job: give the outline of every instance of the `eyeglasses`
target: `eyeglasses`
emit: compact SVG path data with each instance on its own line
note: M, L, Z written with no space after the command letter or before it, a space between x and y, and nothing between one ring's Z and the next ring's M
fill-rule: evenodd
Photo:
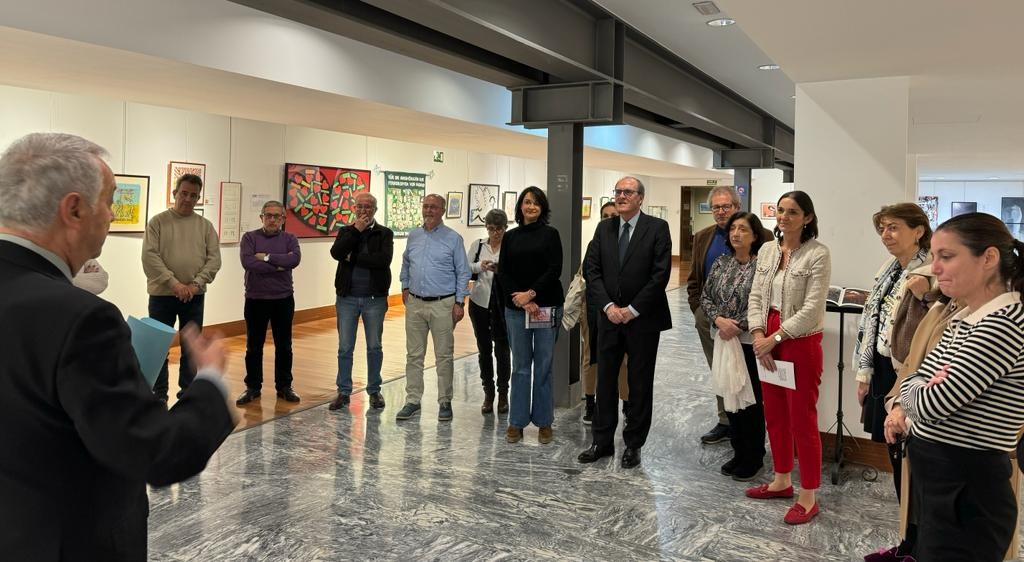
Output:
M361 204L357 204L353 207L357 210L371 210L375 209L375 205L369 204L371 205Z
M266 213L260 216L265 219L276 220L282 220L285 218L285 214L270 213Z
M489 225L485 227L488 232L500 232L505 230L505 227L501 227L492 225Z
M424 210L428 209L443 210L444 208L443 206L437 205L425 204L421 206Z
M727 211L731 210L734 206L733 204L725 204L723 205L715 205L711 207L712 211L715 212Z
M182 191L178 191L174 195L183 199L188 199L197 200L200 198L200 194L197 192Z
M621 196L629 198L638 193L640 193L636 190L618 189L614 189L612 192L614 196L618 197Z

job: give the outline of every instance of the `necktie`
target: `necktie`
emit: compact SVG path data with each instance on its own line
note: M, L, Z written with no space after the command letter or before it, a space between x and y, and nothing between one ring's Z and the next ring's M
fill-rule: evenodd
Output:
M618 242L618 251L620 263L620 268L624 261L629 241L630 224L626 221L623 225L621 233Z

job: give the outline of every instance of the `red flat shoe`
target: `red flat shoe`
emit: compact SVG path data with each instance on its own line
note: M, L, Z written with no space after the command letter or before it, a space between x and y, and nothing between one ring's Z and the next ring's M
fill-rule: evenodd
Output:
M797 525L807 523L816 516L819 512L818 504L816 502L808 512L801 504L795 503L788 511L784 518L784 522L791 525Z
M784 498L786 499L794 497L794 490L792 486L779 491L770 491L768 483L757 487L750 488L745 491L745 495L750 498L757 499L767 499Z

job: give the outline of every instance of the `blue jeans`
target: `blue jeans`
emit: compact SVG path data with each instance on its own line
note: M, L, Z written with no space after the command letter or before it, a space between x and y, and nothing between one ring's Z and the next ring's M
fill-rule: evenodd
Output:
M538 427L551 427L554 417L552 370L553 348L561 325L562 307L555 307L553 314L555 319L553 328L525 329L525 312L520 309L505 308L507 334L512 356L512 367L510 395L509 425L522 429L531 422Z
M201 331L203 324L204 302L205 294L197 294L187 303L183 303L175 296L149 296L148 311L150 317L167 325L173 327L177 319L179 330L192 321ZM191 361L187 347L182 344L178 383L181 390L176 394L179 398L195 378L196 370ZM166 400L169 391L168 363L166 358L153 387L154 395Z
M383 322L388 308L387 297L371 297L337 296L336 303L337 328L339 334L338 367L336 385L340 394L349 395L352 391L352 378L353 356L359 317L362 317L367 349L367 394L379 393L382 381L381 372L383 358L382 343Z

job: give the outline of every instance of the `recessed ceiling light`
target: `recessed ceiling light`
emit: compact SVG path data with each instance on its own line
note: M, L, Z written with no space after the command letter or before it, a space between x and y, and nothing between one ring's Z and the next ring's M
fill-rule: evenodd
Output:
M724 27L732 25L736 23L734 19L728 18L718 18L706 22L707 25L714 27Z
M764 64L757 67L759 68L757 69L766 71L777 70L781 67L777 64Z

